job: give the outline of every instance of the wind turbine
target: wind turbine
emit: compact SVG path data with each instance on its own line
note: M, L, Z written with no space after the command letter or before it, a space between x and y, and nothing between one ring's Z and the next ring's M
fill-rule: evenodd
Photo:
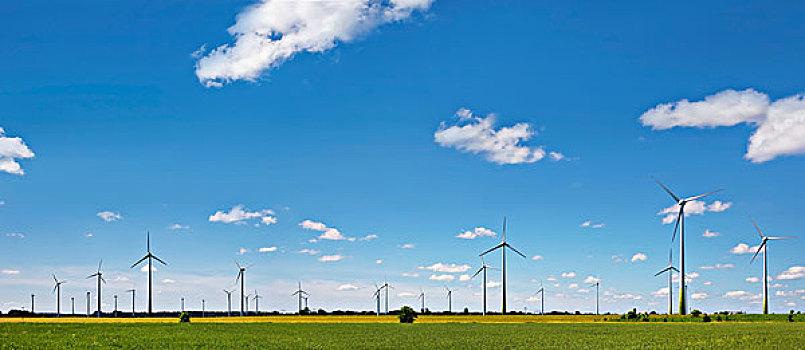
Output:
M206 303L205 299L202 299L202 317L205 317L205 303Z
M685 257L684 232L684 209L686 204L693 201L721 191L720 189L695 196L680 199L668 188L659 181L655 179L658 185L674 199L679 207L679 211L672 237L672 242L674 241L676 234L678 228L680 232L680 280L679 289L680 295L679 310L681 315L685 315L687 312L686 291Z
M483 256L481 256L482 265L476 273L472 277L472 278L476 277L479 273L483 272L483 315L486 315L487 309L487 291L486 293L487 285L487 274L486 270L489 269L498 270L491 266L485 264Z
M259 299L263 297L257 293L259 292L256 290L253 298L255 302L255 312L256 316L259 316Z
M423 290L421 288L421 293L419 294L418 299L421 299L421 313L424 314L425 312L425 294Z
M87 317L90 317L90 293L88 290L86 294L87 299L86 306L87 308L86 313Z
M55 274L53 274L53 278L55 283L54 287L53 292L55 292L57 296L57 317L60 317L60 292L61 284L66 283L66 281L60 281L56 278Z
M506 219L504 216L502 236L502 240L499 244L492 248L480 254L482 256L493 251L497 249L501 249L502 255L502 313L505 314L506 312L506 248L510 249L521 256L521 257L526 258L526 256L507 243L505 238L506 232Z
M34 314L35 298L35 294L31 294L31 314Z
M381 288L385 288L385 314L387 315L389 314L389 310L388 306L389 302L389 288L395 288L389 284L384 277L384 283L381 287Z
M758 247L758 249L750 261L751 264L762 250L764 254L763 263L763 314L768 314L768 288L767 265L768 246L767 242L770 240L775 240L790 239L797 238L792 236L782 237L775 237L765 236L754 221L750 215L750 219L761 238L761 243Z
M656 277L663 273L668 272L668 279L669 299L668 301L669 305L668 314L671 315L673 314L673 308L672 301L673 303L672 282L672 271L680 272L677 268L673 266L672 261L672 250L669 249L669 263L667 267L660 271L655 274Z
M299 289L290 295L297 295L298 297L298 301L299 315L301 315L302 309L302 298L309 293L305 292L307 291L302 290L301 286L301 282L299 282L298 288Z
M227 306L228 304L227 315L228 317L231 316L231 295L235 290L230 291L225 289L223 290L227 295Z
M596 282L591 285L591 287L596 287L596 315L600 314L599 313L599 296L600 282Z
M244 300L245 296L244 282L246 269L247 269L253 265L241 266L236 260L235 263L238 268L238 274L236 278L235 284L237 284L238 280L240 281L240 285L241 293L240 292L241 305L240 316L244 316L244 306L246 301Z
M452 314L452 290L450 290L445 284L445 289L447 290L448 308L448 313L451 314Z
M182 297L180 299L180 304L181 312L184 312L185 311L184 304L185 299L186 298Z
M115 294L114 297L114 317L117 318L118 306L118 295Z
M102 276L101 267L102 263L102 259L99 263L98 269L96 273L89 276L86 278L89 279L95 277L97 278L97 313L98 311L97 317L100 318L101 316L101 293L102 291L101 286L101 282L106 283L105 279Z
M248 316L249 310L249 299L251 296L251 294L249 294L245 296L245 315Z
M535 293L539 293L542 295L540 296L541 302L541 315L544 315L544 288L541 282L541 286L540 289Z
M375 282L375 286L376 290L373 295L373 298L376 298L377 306L377 316L381 315L380 314L381 302L381 293L383 289L383 287L378 287L376 283Z
M135 267L143 261L147 260L148 272L148 299L147 312L149 316L152 314L152 302L153 298L152 289L152 274L153 270L152 265L152 260L156 260L164 265L168 264L162 260L154 255L150 251L150 232L147 232L147 254L142 258L133 264L131 268Z
M306 309L308 309L308 307L309 293L307 297L306 295L303 299L304 299L304 304Z
M71 315L75 315L75 298L73 297L71 297Z
M135 296L136 290L134 289L130 289L125 292L131 292L132 294L132 317L136 316L135 315Z

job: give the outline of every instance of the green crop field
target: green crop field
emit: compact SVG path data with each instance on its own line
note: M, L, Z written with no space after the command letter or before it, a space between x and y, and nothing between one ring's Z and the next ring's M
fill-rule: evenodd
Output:
M447 349L484 348L681 348L777 348L788 349L801 348L805 342L805 324L799 323L612 323L426 323L419 324L344 323L261 323L0 323L0 345L3 349L26 348L174 348L178 349L199 348L221 349L228 348L380 349L403 348Z

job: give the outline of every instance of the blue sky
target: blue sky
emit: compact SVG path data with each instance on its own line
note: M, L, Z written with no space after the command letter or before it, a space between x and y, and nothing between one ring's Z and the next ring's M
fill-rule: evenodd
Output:
M804 238L800 217L805 165L805 105L803 101L805 5L766 2L590 3L443 1L361 1L324 4L308 2L166 2L151 4L93 1L79 5L34 1L0 4L2 83L0 87L0 242L0 311L28 305L30 293L38 294L37 310L54 311L51 272L66 280L63 307L75 296L77 310L84 310L83 293L96 290L89 276L103 258L105 274L104 309L111 310L112 295L137 287L139 308L145 305L145 273L128 267L144 253L146 231L151 231L153 251L170 264L156 271L156 309L177 309L183 295L189 308L206 298L210 309L225 308L224 288L232 287L237 272L233 260L255 264L246 274L247 289L264 295L260 309L295 310L297 300L290 295L299 279L311 294L310 307L371 310L373 284L386 276L394 286L390 306L419 305L414 296L424 289L431 310L446 309L444 284L455 288L453 307L481 310L480 281L461 281L480 266L477 254L499 242L502 218L508 216L508 240L530 259L508 259L509 308L536 310L540 303L532 298L542 280L548 310L594 311L594 295L585 279L601 278L601 311L666 310L665 278L652 275L666 266L669 247L678 265L678 243L669 244L672 229L658 213L674 203L651 179L660 179L682 196L722 188L726 191L707 198L687 220L687 258L692 309L759 311L761 264L731 250L760 243L747 217L750 213L769 235L800 235L800 239L773 242L769 254L772 313L803 308ZM500 308L500 287L490 286L489 308ZM486 234L470 239L455 237L468 231ZM487 262L499 268L500 256L495 252Z

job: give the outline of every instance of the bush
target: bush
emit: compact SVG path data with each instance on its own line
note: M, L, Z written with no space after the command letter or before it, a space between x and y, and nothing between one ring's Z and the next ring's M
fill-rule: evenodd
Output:
M463 311L464 315L468 315L469 314L469 310L466 306Z
M705 314L702 320L704 322L711 322L711 318L706 314Z
M794 310L790 310L789 314L788 315L788 322L794 322L793 320Z
M717 315L716 321L721 322L722 320L720 315Z
M311 313L310 309L307 307L304 308L304 309L300 311L300 315L310 315Z
M417 314L414 310L414 309L408 306L403 306L399 311L399 317L400 323L413 323L416 318L417 318Z
M703 313L700 310L696 309L695 309L691 311L691 315L694 317L698 317Z
M182 312L179 316L179 322L182 323L189 323L190 321L190 314L186 312Z

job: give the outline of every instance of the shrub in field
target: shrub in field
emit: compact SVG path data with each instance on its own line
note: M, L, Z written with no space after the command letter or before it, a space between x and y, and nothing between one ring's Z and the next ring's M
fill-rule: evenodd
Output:
M467 315L469 314L469 310L466 306L463 311L464 314Z
M417 315L413 308L412 308L408 306L403 306L399 311L399 317L400 323L413 323L414 321L417 317Z
M307 307L306 307L300 311L300 315L310 315L311 313L309 308Z
M790 310L788 317L788 322L794 322L793 320L794 310Z
M694 317L698 317L703 313L700 310L696 309L695 309L691 311L691 315Z
M705 314L702 319L703 322L711 322L711 317L710 319L709 315Z
M721 322L722 320L720 315L717 315L716 321Z
M182 323L189 323L190 321L190 314L186 312L182 312L179 316L179 322Z

